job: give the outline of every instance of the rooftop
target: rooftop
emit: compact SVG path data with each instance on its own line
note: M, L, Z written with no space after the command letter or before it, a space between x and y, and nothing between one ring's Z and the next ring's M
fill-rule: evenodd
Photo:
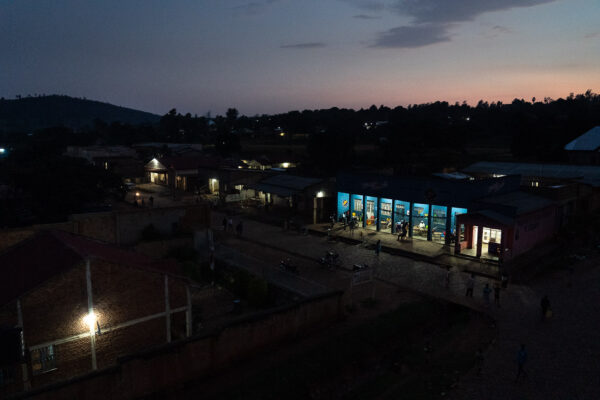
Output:
M171 273L177 274L178 266L173 261L156 261L140 253L123 249L119 247L81 236L61 231L44 231L38 233L34 236L9 248L0 255L0 273L2 277L3 289L0 293L0 305L5 304L33 289L47 280L82 263L89 258L100 259L117 264L121 266L139 268L154 272Z
M542 164L522 163L500 162L478 162L461 170L466 173L480 173L510 175L519 175L531 177L540 177L562 179L580 179L592 181L600 179L600 166L565 165L561 164Z
M600 126L596 126L577 138L565 145L564 149L568 151L597 151L600 147Z

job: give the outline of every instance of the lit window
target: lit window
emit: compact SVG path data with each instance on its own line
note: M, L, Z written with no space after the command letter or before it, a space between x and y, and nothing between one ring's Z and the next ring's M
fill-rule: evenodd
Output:
M36 375L51 371L56 369L56 362L53 344L48 346L31 351L31 365L33 374Z
M539 181L531 181L531 186L534 187L539 187Z

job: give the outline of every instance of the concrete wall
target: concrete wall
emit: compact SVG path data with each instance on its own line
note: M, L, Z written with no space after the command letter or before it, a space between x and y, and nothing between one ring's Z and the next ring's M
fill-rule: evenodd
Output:
M538 244L551 238L557 231L556 207L550 207L543 210L520 217L516 222L514 230L512 253L512 258L530 250Z
M74 398L99 399L127 399L148 395L191 380L201 378L220 369L224 368L238 360L256 353L267 346L298 335L321 324L333 322L341 316L341 291L304 300L288 306L251 316L244 317L208 334L176 342L142 353L120 359L117 366L42 390L28 393L22 397L37 399Z
M151 224L162 234L166 236L170 235L177 231L191 232L196 228L205 228L210 226L210 209L205 205L196 205L192 206L186 206L162 208L151 208L140 210L79 214L71 215L66 222L54 224L34 225L29 227L5 230L0 230L0 251L30 237L40 230L61 230L78 234L110 243L115 243L123 245L132 245L140 241L142 232L145 227Z

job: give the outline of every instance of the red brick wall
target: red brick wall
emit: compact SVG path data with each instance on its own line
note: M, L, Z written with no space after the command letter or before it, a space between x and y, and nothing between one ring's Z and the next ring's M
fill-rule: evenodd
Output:
M55 398L118 399L126 399L144 396L187 381L200 378L236 361L255 353L266 346L301 333L315 325L333 321L341 316L341 292L337 292L269 313L247 317L237 322L231 323L222 330L186 341L181 341L135 356L131 356L120 360L118 368L112 368L89 376L83 379L57 387L50 391L38 393L29 397L38 400Z
M167 339L165 316L159 317L130 326L111 330L115 326L129 321L165 312L165 295L164 274L110 263L94 259L90 262L94 310L101 326L101 334L96 336L96 352L98 369L116 364L118 357L137 352L147 348L166 343ZM88 332L89 328L82 319L88 314L87 288L85 262L49 280L21 298L24 326L24 337L27 348ZM91 343L89 336L55 346L56 369L36 376L30 375L33 388L84 374L92 371ZM186 281L169 276L169 296L171 309L187 306ZM176 339L185 337L186 331L185 311L171 316L172 337ZM13 326L17 324L16 302L11 302L0 309L0 322Z

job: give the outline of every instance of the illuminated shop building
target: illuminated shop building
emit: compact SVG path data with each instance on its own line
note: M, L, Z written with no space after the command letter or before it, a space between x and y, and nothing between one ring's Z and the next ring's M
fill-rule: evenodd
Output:
M399 235L404 224L407 228L407 237L416 240L425 240L455 247L455 253L494 259L513 257L528 250L536 244L546 239L555 231L558 218L554 203L550 200L519 191L520 176L516 175L477 179L464 175L441 174L424 178L345 173L337 176L337 221L353 221L358 228Z

